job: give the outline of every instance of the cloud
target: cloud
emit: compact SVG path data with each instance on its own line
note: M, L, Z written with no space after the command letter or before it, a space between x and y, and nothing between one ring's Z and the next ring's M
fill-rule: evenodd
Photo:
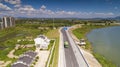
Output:
M15 6L18 7L12 10L7 12L8 11L4 12L4 16L6 14L7 15L19 17L41 17L48 18L52 17L63 18L69 17L82 18L97 18L95 17L100 18L111 17L115 16L115 14L111 12L106 13L98 12L81 12L71 11L59 10L55 11L48 9L47 8L45 5L43 5L38 9L33 8L31 5L25 5L23 6L19 5L17 6L19 7Z
M57 11L56 14L61 15L73 15L77 14L77 12L67 11Z
M16 8L22 7L20 6L22 5L18 4L13 6Z
M22 11L34 11L35 9L30 5L26 5L22 7L20 7L17 9L15 10Z
M43 10L47 9L46 8L45 4L44 6L43 4L40 9Z
M0 9L5 10L13 10L11 8L6 5L5 5L1 3L0 4Z
M21 0L4 0L4 1L9 3L12 4L20 4L21 2Z
M107 13L94 13L95 15L104 16L110 16L115 15L111 12Z

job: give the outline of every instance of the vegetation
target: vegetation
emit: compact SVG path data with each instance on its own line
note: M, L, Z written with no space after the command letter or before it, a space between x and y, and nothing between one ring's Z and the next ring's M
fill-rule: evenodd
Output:
M55 40L51 40L49 46L48 45L48 50L50 50L53 45L54 41Z
M102 67L118 67L116 65L111 62L111 61L107 59L103 56L102 56L97 53L93 53L93 54L97 60L101 63Z
M58 66L58 62L59 52L59 38L57 38L56 41L54 52L53 61L50 61L53 63L53 67L57 67Z
M58 66L58 62L59 50L59 34L58 30L60 29L56 29L52 30L49 30L46 34L47 37L51 39L55 39L56 40L55 43L55 47L53 51L51 60L50 61L49 67L57 67ZM53 34L54 34L54 35L53 36Z
M35 47L36 46L27 48L23 46L24 47L19 47L16 51L15 49L14 55L18 56L29 50L35 51Z
M2 30L0 30L1 34L0 32L0 60L9 60L7 56L8 53L13 49L14 49L15 45L18 44L22 44L23 45L28 44L32 44L35 42L31 41L20 41L19 43L16 41L20 39L21 40L26 39L26 37L32 37L32 39L38 35L41 34L47 33L48 30L44 29L46 30L42 29L44 30L41 30L37 28L35 27L37 26L31 26L33 27L29 26L22 25L21 27L18 23L16 27L7 28Z
M80 28L76 28L78 29L73 30L73 34L79 39L83 38L87 40L86 42L88 43L85 45L85 49L87 49L91 51L92 51L92 48L90 42L89 43L86 37L86 34L92 30L93 29L101 28L105 27L109 27L108 26L100 25L85 25ZM103 56L98 54L99 53L94 53L93 51L93 54L95 57L100 63L103 67L116 67L115 64L114 64Z
M5 41L0 44L1 48L0 49L0 60L4 60L5 61L10 60L7 56L8 53L13 49L14 49L16 41L15 38L10 40Z
M34 67L34 66L39 59L39 56L37 56L34 61L31 65L30 67Z
M2 30L0 30L0 60L6 61L9 60L17 60L13 58L13 59L8 58L7 55L12 49L14 49L16 44L20 44L24 45L28 44L32 44L34 43L33 41L33 37L34 39L37 35L41 34L45 34L48 38L52 39L56 39L55 47L50 64L53 64L53 67L57 67L58 61L57 63L58 59L59 43L59 35L58 28L61 27L66 26L70 26L76 24L83 24L87 25L89 21L92 26L91 22L93 21L75 20L77 19L59 19L55 18L53 23L53 20L46 18L48 19L39 19L32 18L28 19L17 19L16 22L16 27L7 28ZM82 36L85 36L86 32L87 30L87 32L94 28L97 28L93 26L92 27L86 28L87 26L82 27L84 28L80 29L82 32L76 29L76 30L72 32L79 38L85 38ZM16 50L14 54L17 55L19 55L26 51L31 49L34 50L34 47L30 47L32 48L20 48L17 50ZM88 42L86 46L86 49L91 49L90 43ZM100 22L98 21L94 21L97 23L104 23L107 21L105 20L104 22L104 20ZM30 40L26 38L28 37L30 37L31 41L28 41ZM56 29L53 30L53 25ZM107 23L105 24L109 25L111 24ZM18 43L18 40L22 40L20 41ZM49 48L51 46L50 44ZM86 30L82 30L83 29L84 29ZM83 34L78 34L81 33ZM8 66L9 67L10 63ZM99 26L98 27L99 29Z
M23 25L31 27L33 27L33 26L37 28L38 26L41 27L48 27L53 28L54 25L57 29L57 27L65 26L69 26L75 24L71 22L73 21L72 20L62 19L54 19L54 21L53 23L53 19L19 19L15 21L18 23L16 24L20 26Z
M87 33L93 29L106 27L108 26L98 25L85 25L80 28L76 28L78 29L73 30L73 34L79 39L83 39L82 38L86 40L87 40L86 36ZM87 44L85 46L86 49L91 50L92 49L90 43L88 41L86 42Z
M26 40L25 41L21 41L17 43L23 45L31 44L35 44L34 43L33 39L32 41Z

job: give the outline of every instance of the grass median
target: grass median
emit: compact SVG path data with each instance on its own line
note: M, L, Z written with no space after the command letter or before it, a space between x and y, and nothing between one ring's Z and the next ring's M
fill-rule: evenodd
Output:
M58 62L59 50L59 29L52 29L54 30L50 30L45 34L48 38L53 39L55 39L56 40L55 45L55 47L53 51L52 57L50 61L49 67L57 67L58 66Z

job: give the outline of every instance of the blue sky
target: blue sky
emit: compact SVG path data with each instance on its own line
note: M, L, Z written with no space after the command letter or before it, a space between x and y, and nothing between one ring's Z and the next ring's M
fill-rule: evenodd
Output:
M111 17L120 16L120 0L0 0L0 17L4 16L5 15L17 17L39 17L48 18L52 17L63 18L69 17L76 18L102 18Z

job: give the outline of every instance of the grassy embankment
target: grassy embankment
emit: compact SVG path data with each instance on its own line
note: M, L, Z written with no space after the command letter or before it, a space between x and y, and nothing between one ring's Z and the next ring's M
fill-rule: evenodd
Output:
M46 35L47 37L51 39L55 39L55 47L53 51L52 57L50 61L49 67L57 67L58 66L58 62L59 50L59 31L58 30L60 29L55 29L53 30L49 30L47 34Z
M92 30L93 29L101 28L105 27L109 27L107 26L94 26L90 25L92 26L83 26L80 28L76 28L78 29L73 30L73 34L79 39L84 38L86 41L87 39L86 43L88 44L85 45L85 49L92 51L92 48L90 42L88 42L87 37L86 39L86 34ZM111 61L107 59L103 56L97 53L93 52L92 52L95 57L99 62L102 66L103 67L116 67L116 65L111 62Z

